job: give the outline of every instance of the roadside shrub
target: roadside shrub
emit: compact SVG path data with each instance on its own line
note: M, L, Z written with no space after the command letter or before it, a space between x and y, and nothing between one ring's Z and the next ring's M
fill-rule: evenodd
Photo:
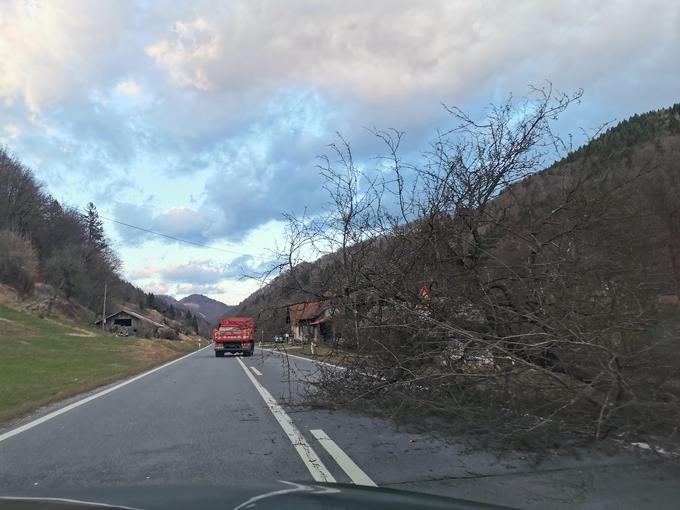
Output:
M36 280L38 276L39 262L37 252L29 240L9 230L2 230L0 233L0 281L15 288L20 294L28 295L33 292Z
M166 327L162 327L164 328L159 328L158 334L160 339L176 340L178 339L178 335L176 331L174 329Z
M87 275L79 253L78 249L74 247L66 247L55 252L45 263L44 271L47 281L57 289L63 292L68 299L77 298L85 295L87 291L88 283Z

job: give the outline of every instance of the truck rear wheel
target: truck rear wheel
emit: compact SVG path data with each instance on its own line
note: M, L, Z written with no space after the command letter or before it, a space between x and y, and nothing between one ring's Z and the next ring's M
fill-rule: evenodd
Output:
M215 357L224 357L224 352L222 351L215 351Z
M243 351L242 354L244 357L248 357L252 355L252 352L250 351Z

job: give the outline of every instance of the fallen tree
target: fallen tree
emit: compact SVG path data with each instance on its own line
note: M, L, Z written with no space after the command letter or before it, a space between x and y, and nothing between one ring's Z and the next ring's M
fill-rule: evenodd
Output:
M596 148L576 159L573 154L545 171L546 162L570 151L570 146L553 134L552 123L582 94L557 94L549 87L532 90L528 98L490 107L484 120L478 122L457 108L448 109L457 127L438 136L421 164L409 165L400 158L401 132L374 132L385 144L388 153L371 170L355 164L350 144L342 139L321 167L332 207L315 218L290 218L284 280L309 300L331 299L337 336L344 347L357 351L346 371L324 371L313 398L337 405L366 405L417 420L430 417L444 423L536 444L565 434L588 439L653 434L674 438L680 409L678 323L657 296L677 293L678 269L673 234L679 227L672 197L680 189L650 143L672 152L679 149L674 128L678 107L646 119L659 129L633 154L626 143L608 143L617 131L609 130L590 144ZM321 257L312 270L300 261L312 255Z

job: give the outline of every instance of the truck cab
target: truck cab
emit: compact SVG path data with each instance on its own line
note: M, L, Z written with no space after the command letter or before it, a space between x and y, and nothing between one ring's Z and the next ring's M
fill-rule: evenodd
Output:
M254 319L251 317L234 317L232 318L222 319L218 328L213 329L213 338L215 357L222 357L227 353L235 354L240 353L244 356L251 356L254 351L255 340L254 327Z

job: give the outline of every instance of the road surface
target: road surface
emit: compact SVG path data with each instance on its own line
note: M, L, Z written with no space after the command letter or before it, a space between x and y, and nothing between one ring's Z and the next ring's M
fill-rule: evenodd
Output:
M592 497L611 502L613 496L629 504L649 502L652 493L656 508L677 500L679 488L663 477L680 478L678 464L642 458L635 454L612 457L592 453L585 459L550 457L541 463L540 475L523 455L470 451L464 442L446 442L399 428L389 421L345 412L301 408L287 404L304 388L304 379L316 370L315 362L258 349L253 357L215 358L209 347L123 384L54 406L0 432L0 494L27 494L36 490L147 484L215 484L280 480L324 480L409 489L527 507L539 507L548 500L554 508L588 507ZM636 487L634 491L625 479L635 473Z

